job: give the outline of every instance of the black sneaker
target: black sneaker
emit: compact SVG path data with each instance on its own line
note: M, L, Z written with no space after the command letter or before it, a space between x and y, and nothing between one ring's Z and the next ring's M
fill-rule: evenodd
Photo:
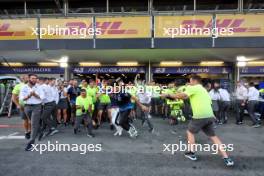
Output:
M38 141L41 141L42 137L43 139L44 134L44 133L45 132L41 131L38 137Z
M33 147L32 143L33 144L35 143L29 142L26 147L25 150L26 151L32 151Z
M234 165L234 161L230 158L224 158L224 162L227 167L230 167Z
M184 155L185 157L193 161L196 161L198 159L194 152L186 152Z
M114 129L114 125L112 124L110 124L110 130L113 131Z
M75 129L74 130L74 134L77 134L77 131L79 130Z
M32 132L26 132L25 135L25 139L30 139L31 133Z
M237 125L242 125L244 123L242 122L236 122Z
M154 128L150 128L149 131L150 133L154 133Z
M94 138L96 136L92 133L87 133L87 136L90 138Z
M43 137L45 136L49 136L52 132L52 130L47 130L49 131L45 133Z
M51 131L49 135L52 136L60 131L58 130L54 128L55 129L51 129Z

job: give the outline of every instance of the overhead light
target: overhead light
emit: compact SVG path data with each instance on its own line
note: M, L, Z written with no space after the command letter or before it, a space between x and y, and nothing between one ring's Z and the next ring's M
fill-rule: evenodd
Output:
M4 65L2 66L7 66L16 67L20 67L24 65L23 63L15 62L11 62L7 63L5 62L0 64Z
M236 60L237 58L237 61L239 61L243 62L244 60L244 62L250 60L248 59L244 56L237 56Z
M66 63L62 62L61 64L60 62L60 67L65 68L67 68L68 67L68 63Z
M161 63L160 61L160 66L178 66L182 65L182 62L180 61L162 61Z
M79 65L82 66L99 66L102 64L99 62L80 62Z
M264 61L251 61L246 63L248 64L246 65L253 66L263 66L264 65Z
M38 65L41 66L59 66L59 64L54 62L39 62Z
M138 64L138 62L130 61L128 62L117 62L117 65L120 66L137 66Z
M240 61L238 62L237 63L237 67L245 67L247 64L248 63L244 61Z
M61 63L67 63L69 59L69 57L67 56L62 56L59 61Z
M201 60L200 65L205 66L221 66L225 63L222 61L202 61Z

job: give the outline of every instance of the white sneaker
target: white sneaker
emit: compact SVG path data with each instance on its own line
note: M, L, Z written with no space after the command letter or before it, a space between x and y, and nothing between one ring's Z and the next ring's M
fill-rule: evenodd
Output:
M121 127L117 127L117 130L114 134L114 136L118 136L117 135L121 136L122 134L123 129Z
M134 128L136 127L131 126L128 132L131 138L137 137L138 135L138 133L136 129Z

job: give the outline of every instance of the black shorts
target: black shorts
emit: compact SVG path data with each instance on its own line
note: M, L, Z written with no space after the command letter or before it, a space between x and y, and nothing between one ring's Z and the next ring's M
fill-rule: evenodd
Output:
M210 136L215 136L215 133L213 125L214 123L214 118L206 118L202 119L192 119L188 125L188 129L191 133L195 134L199 132L201 129L207 136L212 137Z
M22 120L27 120L28 119L27 116L24 111L20 110L19 109L19 113Z
M111 109L111 104L109 103L105 104L107 103L98 103L97 109L100 110L106 110Z
M151 105L153 106L157 106L161 104L162 104L161 98L157 97L155 97L151 99Z

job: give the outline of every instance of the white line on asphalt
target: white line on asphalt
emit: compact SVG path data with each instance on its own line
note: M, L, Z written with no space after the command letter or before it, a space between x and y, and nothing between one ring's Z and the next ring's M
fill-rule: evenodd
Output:
M7 139L25 139L25 137L23 136L14 136L20 133L16 132L14 133L13 133L7 136L0 136L0 140Z
M7 136L13 136L19 134L19 132L15 132L15 133L10 134Z

